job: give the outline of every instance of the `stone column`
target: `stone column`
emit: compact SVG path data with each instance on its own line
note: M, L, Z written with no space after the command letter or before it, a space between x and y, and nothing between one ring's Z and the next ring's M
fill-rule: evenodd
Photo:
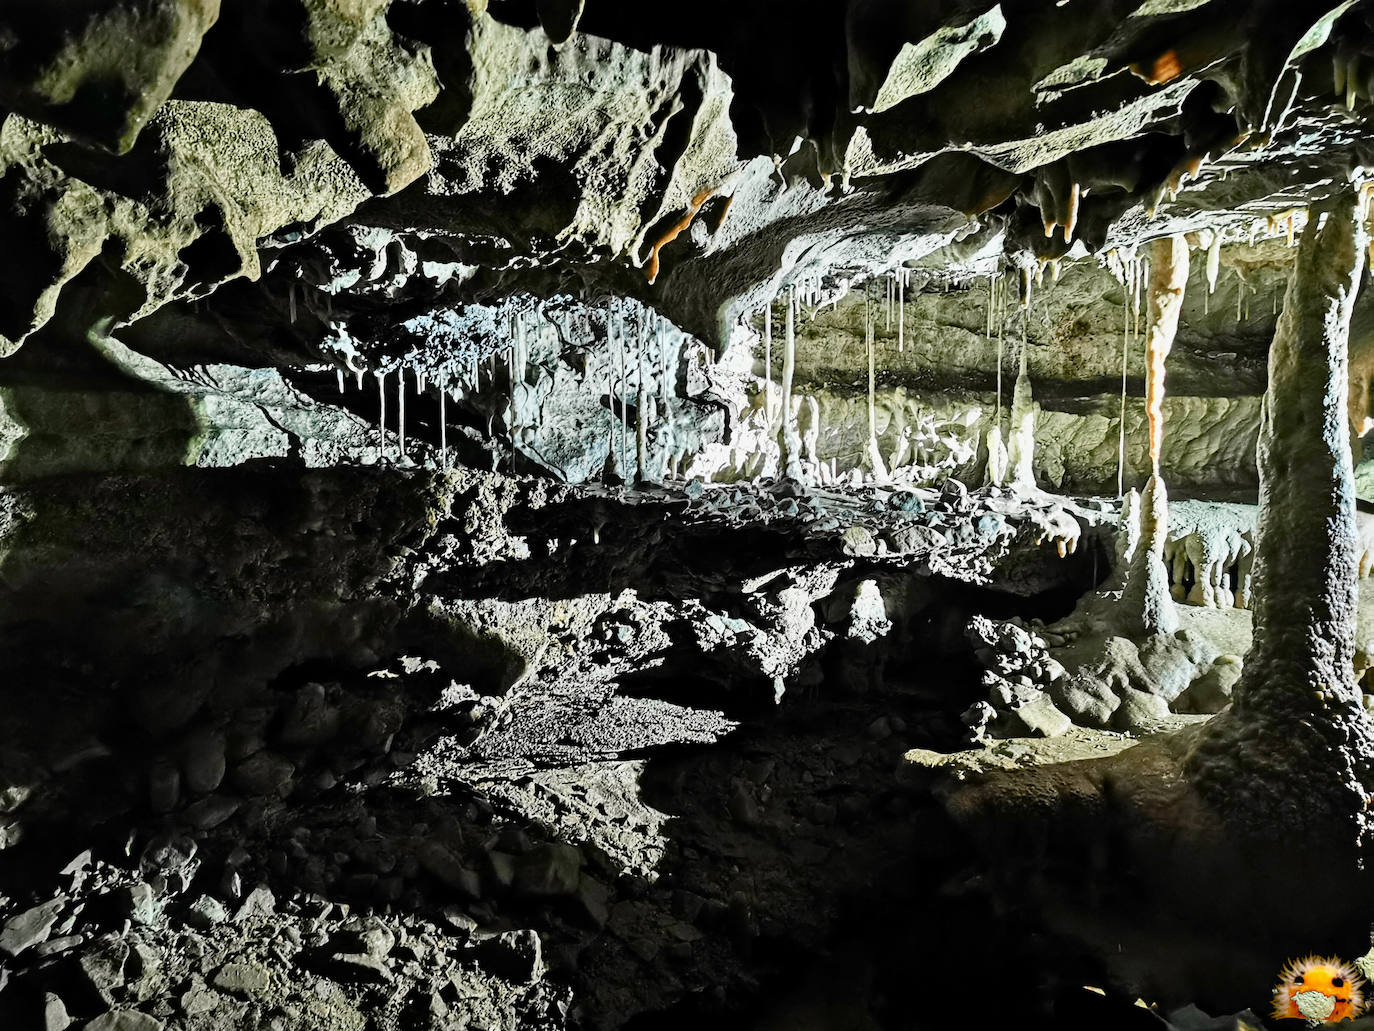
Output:
M1331 205L1323 220L1314 212L1303 234L1271 350L1258 447L1260 499L1252 598L1254 637L1230 710L1211 723L1187 758L1189 777L1214 808L1234 818L1237 828L1298 841L1352 846L1365 840L1369 827L1366 786L1371 783L1374 737L1353 672L1357 596L1354 491L1346 409L1348 329L1361 275L1366 238L1353 189Z

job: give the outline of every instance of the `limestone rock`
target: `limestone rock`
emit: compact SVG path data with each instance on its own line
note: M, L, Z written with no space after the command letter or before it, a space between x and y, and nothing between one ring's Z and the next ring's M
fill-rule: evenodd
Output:
M57 898L21 912L9 918L0 929L0 950L9 956L16 957L34 946L47 940L65 903L65 899Z

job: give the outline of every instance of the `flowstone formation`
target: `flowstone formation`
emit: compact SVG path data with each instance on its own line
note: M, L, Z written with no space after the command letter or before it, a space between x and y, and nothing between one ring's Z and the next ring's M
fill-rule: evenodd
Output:
M1373 527L1374 291L1360 289L1371 195L1372 0L1221 0L713 3L688 11L612 0L15 0L0 11L0 1029L46 1031L635 1031L642 1028L943 1028L949 1007L911 989L992 971L971 1020L1061 1030L1259 1026L1274 980L1294 956L1365 954L1374 905L1361 872L1374 689Z

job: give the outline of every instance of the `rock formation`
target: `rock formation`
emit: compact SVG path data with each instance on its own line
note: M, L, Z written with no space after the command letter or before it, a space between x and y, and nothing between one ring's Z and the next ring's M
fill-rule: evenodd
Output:
M987 1020L1016 1027L1211 1026L1206 1014L1261 1008L1289 959L1330 950L1351 963L1369 946L1363 856L1374 602L1374 463L1366 460L1374 305L1359 287L1369 210L1372 0L1221 0L713 3L692 10L601 0L11 0L0 13L0 1028L125 1031L933 1026L952 1018L912 1004L912 969L937 986L993 969Z

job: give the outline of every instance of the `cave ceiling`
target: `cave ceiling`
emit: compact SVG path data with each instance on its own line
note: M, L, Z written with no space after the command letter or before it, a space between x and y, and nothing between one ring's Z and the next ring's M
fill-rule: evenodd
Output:
M1366 123L1374 71L1374 11L1365 4L1170 0L898 3L893 0L647 4L607 0L234 0L90 0L61 6L27 0L0 11L0 230L8 291L0 304L0 352L13 353L69 308L91 327L104 319L189 361L228 356L256 366L316 360L331 340L373 340L373 366L388 362L381 328L521 292L600 300L628 296L721 348L743 320L789 284L823 295L907 264L958 275L1133 250L1161 234L1217 230L1239 239L1316 203L1374 158Z

